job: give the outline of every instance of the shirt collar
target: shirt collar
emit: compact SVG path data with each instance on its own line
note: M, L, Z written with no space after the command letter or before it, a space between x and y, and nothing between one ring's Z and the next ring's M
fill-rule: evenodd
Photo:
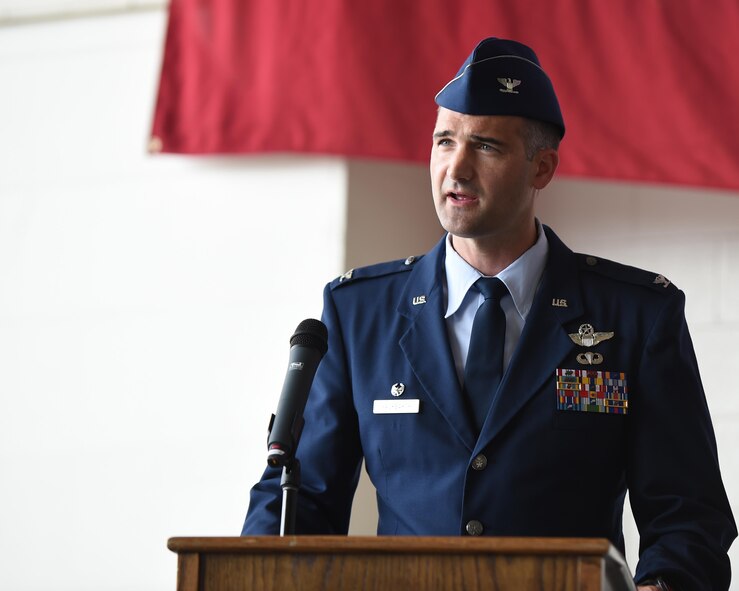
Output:
M540 222L537 218L536 223L538 236L536 243L496 276L505 284L521 317L525 319L532 305L535 292L545 267L548 253L548 242ZM459 309L470 288L482 274L463 259L454 249L451 242L451 235L447 233L445 264L447 291L447 307L445 318L449 318Z

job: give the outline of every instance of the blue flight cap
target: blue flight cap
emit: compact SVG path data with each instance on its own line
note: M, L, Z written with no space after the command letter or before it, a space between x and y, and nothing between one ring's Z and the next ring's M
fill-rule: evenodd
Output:
M560 129L563 137L565 128L558 101L551 81L540 65L537 56L531 48L519 42L491 37L480 42L452 80L436 95L435 102L440 106L453 111L470 115L506 115L519 116L551 123Z

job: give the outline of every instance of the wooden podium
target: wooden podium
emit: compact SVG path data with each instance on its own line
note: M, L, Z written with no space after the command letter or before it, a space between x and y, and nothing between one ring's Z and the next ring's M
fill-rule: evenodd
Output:
M168 548L178 554L177 591L312 591L316 590L379 591L453 590L474 591L626 591L635 589L625 562L618 551L605 539L552 538L388 537L302 536L206 538L170 538Z

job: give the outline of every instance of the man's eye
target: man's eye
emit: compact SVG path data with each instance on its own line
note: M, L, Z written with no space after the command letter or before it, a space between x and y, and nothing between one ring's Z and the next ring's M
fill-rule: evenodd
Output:
M480 144L480 149L484 151L492 151L495 149L492 145L482 143L484 144Z

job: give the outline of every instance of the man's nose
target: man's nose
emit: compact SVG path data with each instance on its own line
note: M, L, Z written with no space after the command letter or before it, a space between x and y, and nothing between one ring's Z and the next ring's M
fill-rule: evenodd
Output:
M460 181L470 180L473 174L471 155L468 148L459 146L454 152L450 159L448 168L447 169L447 175L451 180Z

